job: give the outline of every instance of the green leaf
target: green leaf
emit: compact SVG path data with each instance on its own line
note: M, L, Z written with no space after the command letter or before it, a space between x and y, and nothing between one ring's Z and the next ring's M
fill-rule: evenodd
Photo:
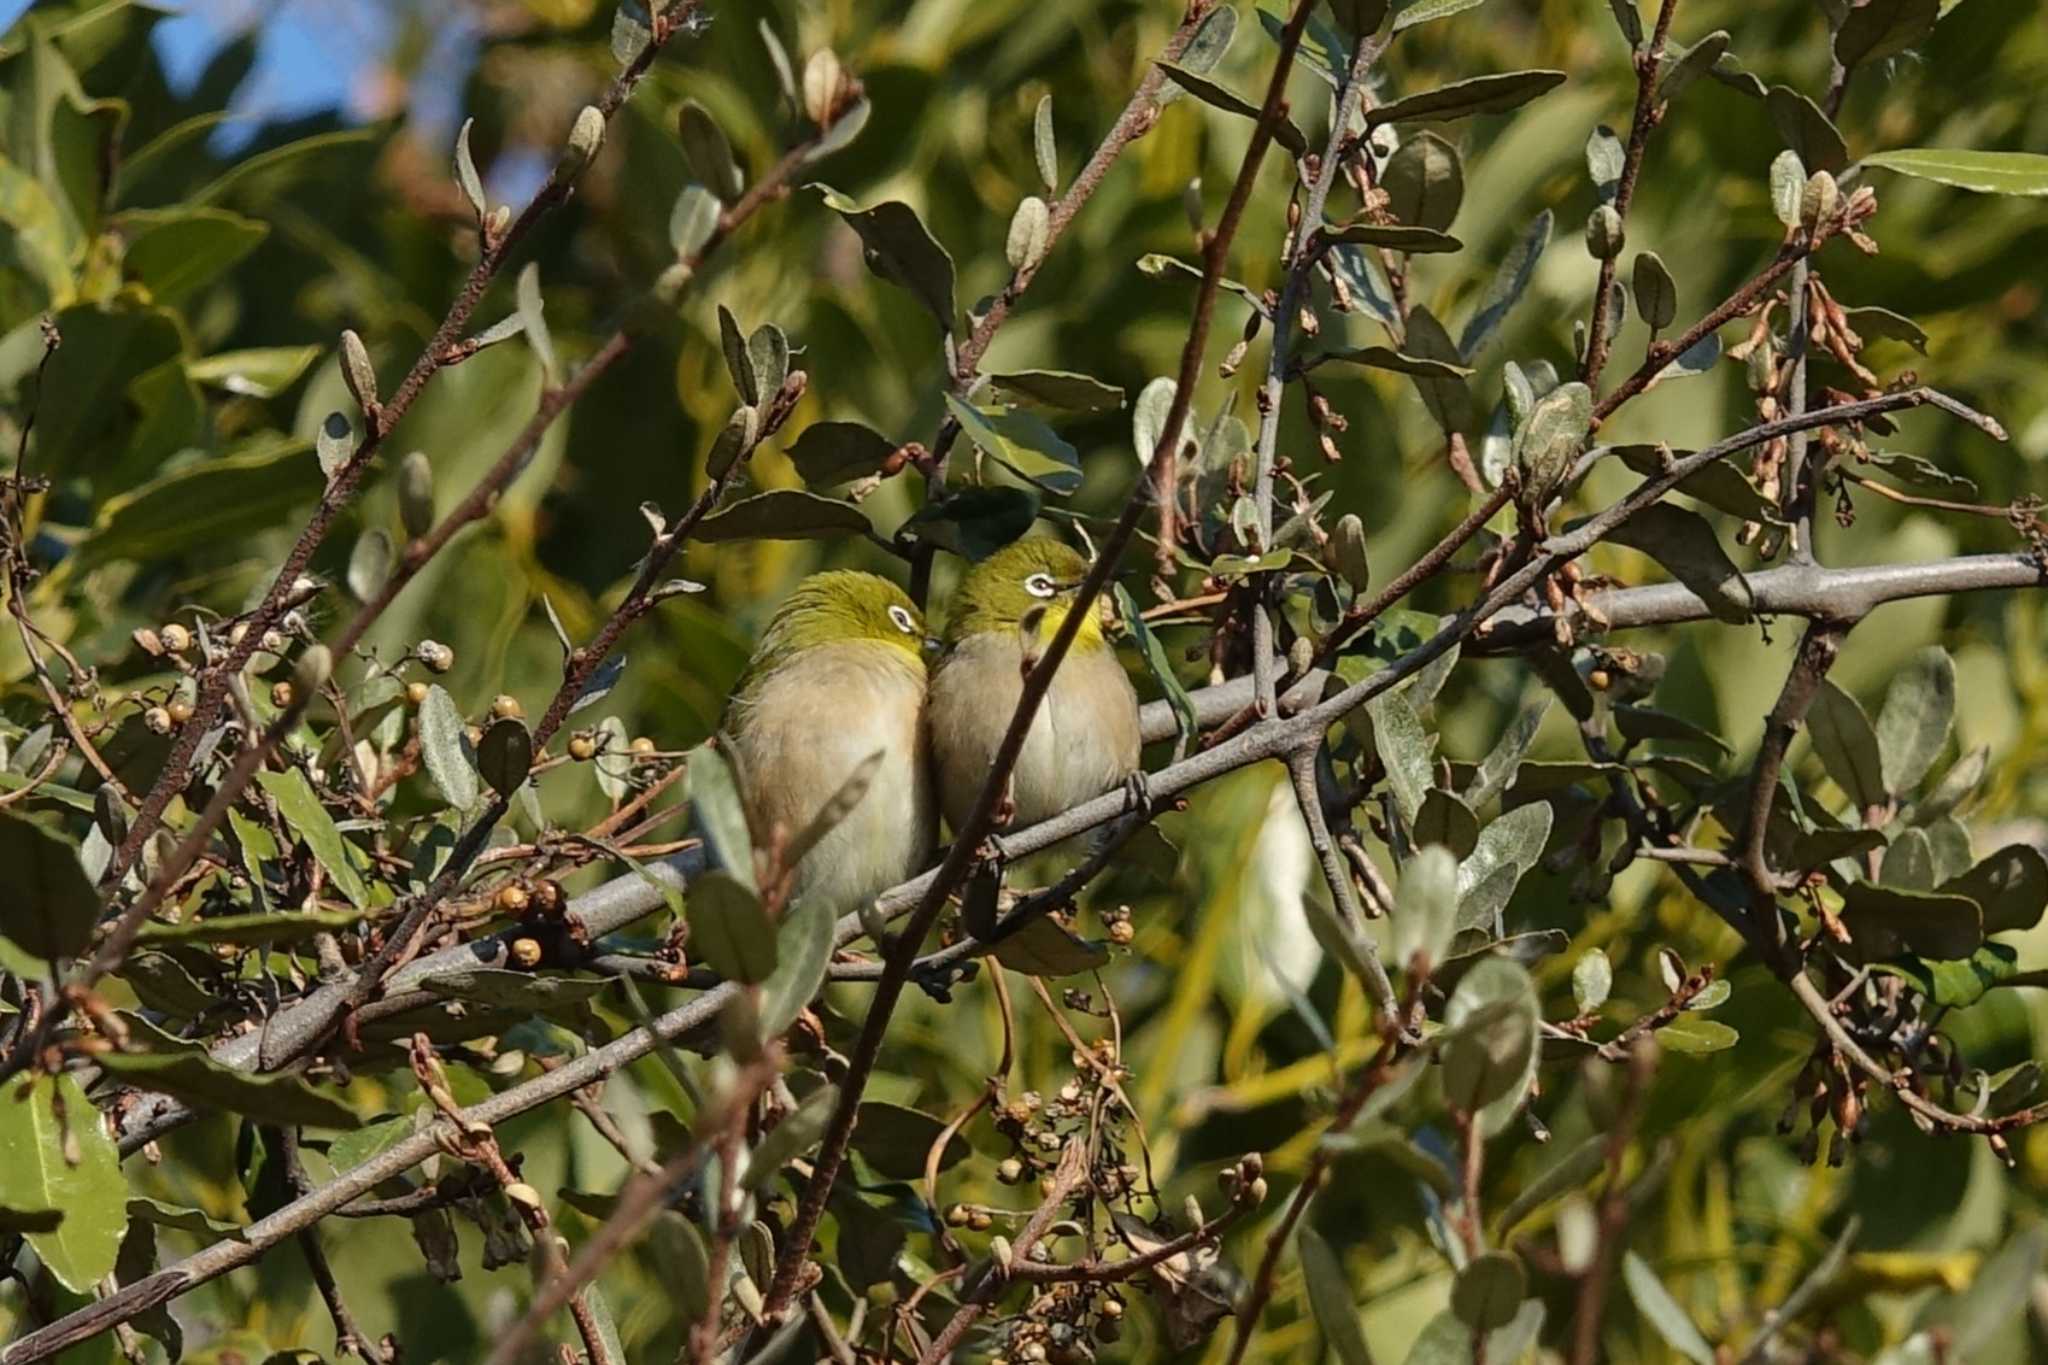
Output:
M1053 103L1051 94L1040 97L1034 112L1034 157L1041 181L1048 195L1057 193L1059 184L1057 143L1053 121Z
M1446 961L1455 935L1458 908L1457 859L1448 848L1434 845L1423 847L1402 866L1396 897L1394 924L1394 950L1398 964L1405 969L1419 953L1433 967Z
M1402 692L1395 691L1382 694L1366 704L1372 720L1375 746L1388 775L1389 784L1403 823L1412 827L1432 784L1430 743L1413 706Z
M668 237L671 247L678 259L687 260L693 258L704 248L718 228L721 210L717 197L702 185L690 184L685 187L673 204L668 223Z
M1239 16L1234 6L1224 5L1215 8L1205 17L1183 50L1179 65L1185 70L1204 75L1216 68L1232 46L1238 26ZM1181 91L1173 81L1169 80L1161 84L1156 103L1163 106L1179 98Z
M1830 680L1823 679L1808 713L1807 728L1814 749L1828 773L1856 805L1859 811L1884 805L1887 796L1877 736L1860 704Z
M1516 1318L1526 1287L1526 1276L1519 1261L1505 1252L1493 1251L1474 1257L1457 1274L1451 1290L1451 1308L1458 1318L1477 1332L1488 1332L1505 1326Z
M1391 30L1397 33L1413 26L1454 15L1476 7L1485 0L1402 0L1395 14Z
M1067 494L1079 487L1081 476L1079 453L1036 415L1021 409L986 410L964 402L949 394L945 400L949 411L975 446L1024 478L1056 494Z
M1659 256L1652 252L1642 252L1636 258L1631 279L1638 313L1653 331L1666 327L1675 319L1677 308L1677 294L1675 282Z
M148 372L184 353L182 319L168 309L138 307L131 298L119 297L107 306L84 304L63 309L54 320L64 343L47 361L37 393L33 467L42 475L59 476L97 474L112 463L133 417L125 400Z
M1731 37L1726 30L1717 30L1708 34L1688 48L1676 47L1666 54L1664 72L1656 92L1657 100L1668 102L1675 99L1699 77L1708 73L1728 50Z
M1610 203L1616 196L1620 179L1625 168L1626 154L1624 144L1611 127L1602 124L1597 126L1589 137L1585 149L1585 156L1590 176L1602 203Z
M2015 1233L2001 1250L1978 1266L1966 1291L1934 1298L1923 1307L1914 1324L1919 1331L1947 1327L1949 1360L1970 1361L1987 1355L2009 1327L2021 1319L2048 1250L2048 1230L2037 1224Z
M1708 746L1732 755L1733 749L1721 736L1680 716L1650 707L1617 704L1612 711L1617 730L1631 743L1655 738Z
M234 453L173 469L136 488L108 499L99 509L94 528L77 550L80 568L96 567L119 560L152 561L174 557L202 547L239 543L252 533L282 524L294 510L316 501L325 483L320 470L304 457L310 448L306 442L262 438Z
M1350 1285L1337 1256L1320 1234L1304 1223L1297 1232L1297 1249L1301 1261L1310 1309L1332 1355L1343 1365L1373 1365L1352 1295Z
M1786 145L1796 153L1808 171L1824 170L1837 175L1848 165L1847 145L1827 115L1807 96L1787 86L1779 85L1771 88L1766 97L1766 109Z
M1868 0L1850 9L1837 30L1833 42L1836 60L1845 68L1852 69L1863 63L1885 60L1919 44L1932 33L1940 14L1939 0Z
M1475 809L1483 807L1512 783L1554 699L1547 694L1520 710L1476 771L1463 793L1467 804Z
M1514 437L1511 456L1525 483L1525 497L1539 506L1561 491L1590 429L1593 401L1588 385L1574 381L1561 384L1535 401ZM1626 524L1609 538L1626 532Z
M1717 619L1738 624L1750 620L1753 598L1747 582L1722 547L1710 523L1698 515L1664 502L1647 507L1611 532L1609 540L1648 555L1704 601Z
M754 984L767 980L777 965L779 952L776 934L752 888L724 872L713 872L694 879L687 890L685 913L689 931L688 946L693 955L707 962L726 979Z
M1183 740L1192 741L1199 731L1199 720L1192 700L1173 668L1172 661L1163 643L1145 621L1137 604L1123 584L1112 584L1119 616L1136 643L1151 675L1160 688L1175 716L1179 734Z
M737 777L721 749L713 745L703 745L689 754L686 767L686 794L695 824L704 834L716 865L751 893L757 893L752 840Z
M1478 76L1395 100L1365 112L1367 126L1418 120L1447 121L1484 113L1495 114L1509 112L1562 84L1567 78L1564 71L1538 69Z
M227 1238L245 1240L246 1230L243 1225L214 1218L199 1209L173 1204L147 1197L131 1196L126 1204L129 1220L146 1222L156 1226L172 1228L212 1240ZM330 1158L335 1150L354 1133L338 1136L330 1146ZM393 1120L404 1123L407 1135L413 1130L409 1120ZM336 1169L346 1169L337 1162Z
M71 264L77 236L43 186L20 168L0 158L0 223L11 229L10 256L14 267L41 285L36 305L59 310L73 304L77 292Z
M1609 997L1613 980L1612 965L1606 953L1598 948L1592 948L1582 955L1573 968L1572 983L1575 1007L1581 1017L1597 1012Z
M1910 953L1941 960L1963 959L1973 954L1983 941L1983 916L1977 902L1960 894L1916 892L1860 881L1843 885L1841 918L1851 935L1857 960L1869 962Z
M329 1162L337 1173L351 1171L422 1130L411 1115L404 1115L364 1125L339 1135L329 1145L328 1154Z
M2048 195L2048 155L2034 153L1928 148L1908 148L1873 154L1863 159L1863 166L1888 169L1901 174L1977 192L2034 197Z
M122 264L126 274L147 288L155 302L173 305L220 278L257 248L268 235L270 225L221 209L153 209L128 211L116 218L116 227L129 237Z
M1715 1353L1684 1309L1670 1293L1651 1267L1634 1252L1629 1250L1624 1256L1623 1277L1638 1310L1670 1347L1697 1365L1715 1365Z
M797 1108L787 1113L776 1127L768 1132L749 1154L741 1184L746 1190L757 1190L792 1160L807 1151L822 1139L838 1101L839 1093L837 1085L821 1085L804 1097Z
M307 846L335 886L357 909L369 908L370 895L329 812L322 805L302 770L295 768L280 772L261 772L256 779L277 804L279 813L289 829Z
M1483 828L1473 854L1459 864L1460 929L1490 928L1521 877L1536 865L1549 838L1554 816L1550 804L1535 800L1505 812Z
M787 1030L823 986L833 949L836 918L828 901L813 896L789 907L776 927L777 964L762 984L759 1005L762 1035L775 1038Z
M263 204L288 187L313 175L321 167L307 163L325 160L329 153L370 143L381 134L379 129L368 127L318 134L240 160L218 178L185 198L188 206L201 207L232 198L248 204Z
M1087 375L1064 371L1036 369L989 375L994 388L1018 399L1056 410L1089 413L1121 410L1125 400L1124 390Z
M1853 330L1867 339L1874 337L1899 341L1909 345L1923 355L1927 354L1928 334L1913 320L1891 310L1876 306L1863 306L1845 309L1843 314Z
M75 956L86 949L101 913L99 898L81 866L75 848L52 831L9 813L0 812L0 868L4 868L4 894L0 894L0 933L27 953L53 962Z
M1939 1006L1964 1009L1980 1000L1987 991L2017 971L2017 950L2006 944L1987 943L1967 958L1950 960L1909 957L1874 965L1875 970L1901 976L1911 981Z
M463 718L450 695L438 685L432 685L418 710L416 724L422 761L432 782L449 805L458 811L468 811L476 805L480 791Z
M1481 1114L1481 1129L1489 1134L1501 1131L1533 1081L1537 1053L1539 1013L1534 985L1524 967L1507 957L1483 957L1459 981L1444 1012L1446 1029L1439 1042L1445 1101L1466 1113Z
M1775 523L1783 519L1777 503L1768 498L1733 465L1725 461L1715 461L1702 466L1679 482L1675 491L1743 520ZM1644 444L1632 444L1605 448L1606 452L1617 457L1634 472L1649 477L1662 473L1667 448ZM1684 450L1668 450L1673 459L1681 459L1694 452Z
M1423 132L1405 141L1389 160L1380 183L1389 196L1388 208L1400 222L1442 232L1448 230L1457 215L1464 193L1464 179L1461 161L1455 147L1434 132Z
M1461 797L1439 787L1432 787L1425 795L1413 826L1413 841L1419 847L1438 845L1448 850L1455 859L1468 856L1476 846L1480 826L1476 815Z
M851 1145L880 1175L893 1180L919 1180L924 1174L927 1154L947 1125L943 1120L913 1108L877 1100L865 1100L859 1106ZM939 1169L946 1170L970 1155L970 1147L957 1131L950 1135L940 1155Z
M263 912L195 918L176 923L154 920L144 923L137 941L149 944L187 943L247 947L286 945L305 941L319 933L329 933L355 926L362 916L355 910L305 910L286 914Z
M735 501L700 521L690 537L700 542L715 543L748 540L806 540L867 533L870 522L860 508L850 503L794 489L778 489Z
M954 490L923 506L905 521L899 533L977 562L1027 533L1037 518L1040 502L1038 492L1023 488L991 486Z
M1304 368L1311 368L1326 361L1339 361L1406 374L1420 378L1457 380L1471 373L1470 368L1455 362L1403 353L1381 345L1370 345L1320 354L1310 359Z
M62 1221L49 1230L26 1232L28 1242L54 1277L74 1293L91 1294L100 1280L112 1271L127 1223L126 1190L119 1157L99 1114L70 1075L34 1075L9 1081L5 1102L0 1104L0 1205L29 1214L44 1210L62 1210Z
M1495 333L1507 314L1524 293L1547 246L1554 228L1554 214L1547 208L1542 210L1518 238L1501 262L1460 336L1458 349L1461 359L1469 364Z
M1161 60L1156 63L1168 76L1174 86L1213 108L1255 121L1262 115L1260 107L1204 75L1191 70L1183 65ZM1281 117L1272 131L1274 139L1296 157L1304 156L1309 148L1306 137L1289 119Z
M1956 703L1955 666L1946 651L1937 645L1917 651L1892 680L1875 726L1885 787L1894 796L1903 796L1918 786L1946 744L1954 719Z
M707 109L695 99L684 100L678 112L678 135L683 154L695 178L707 184L719 198L729 201L738 198L745 188L745 178L729 140Z
M529 262L521 270L515 282L516 309L521 329L541 366L547 385L551 388L560 382L560 369L557 354L545 315L538 262Z
M1717 1021L1701 1019L1686 1013L1656 1030L1656 1037L1662 1047L1671 1052L1692 1055L1718 1052L1734 1046L1739 1040L1738 1031Z
M786 451L804 482L814 487L830 487L875 474L898 448L899 444L862 423L848 421L813 422Z
M287 1075L260 1075L223 1066L200 1051L171 1053L109 1053L100 1058L101 1065L111 1074L138 1089L169 1094L199 1108L235 1113L265 1124L346 1129L359 1126L361 1120L343 1101L328 1093L316 1090L300 1077Z
M852 227L863 243L867 265L877 276L909 291L933 316L945 333L955 330L954 271L951 259L908 205L891 200L865 209L825 184L815 182L806 188L820 190L826 203Z
M1430 227L1401 224L1382 225L1366 223L1360 223L1325 230L1325 240L1338 244L1369 245L1414 254L1446 254L1462 250L1464 244L1460 239Z
M1109 953L1099 944L1078 938L1047 917L1039 915L997 943L993 955L1002 966L1027 975L1049 978L1063 977L1097 969L1109 961Z
M2048 861L2036 847L2028 844L2009 844L1939 887L1940 894L1967 897L1981 907L1985 934L2031 929L2037 925L2048 906Z
M444 998L470 1001L500 1009L543 1014L580 1006L601 994L612 983L604 978L544 975L501 968L472 967L432 973L420 982L430 993Z

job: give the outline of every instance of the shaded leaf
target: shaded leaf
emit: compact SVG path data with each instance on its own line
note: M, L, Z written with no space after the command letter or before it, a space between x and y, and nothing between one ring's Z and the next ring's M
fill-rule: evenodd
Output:
M290 1075L261 1075L225 1067L200 1051L169 1053L108 1053L99 1059L103 1068L126 1083L142 1090L169 1094L201 1109L220 1110L266 1124L347 1129L357 1127L362 1120L336 1096L313 1088L301 1077Z
M1527 70L1474 77L1395 100L1365 112L1367 127L1426 118L1439 121L1456 119L1483 113L1502 113L1511 111L1565 82L1565 72L1553 70Z
M1771 88L1766 97L1766 110L1786 145L1797 154L1809 172L1821 169L1837 175L1849 164L1846 143L1833 123L1814 101L1791 87L1780 85Z
M1549 242L1554 227L1554 214L1547 208L1542 210L1518 238L1500 264L1459 338L1459 353L1468 364L1498 329L1505 316L1523 294Z
M865 209L825 184L814 183L806 188L819 189L826 203L860 236L867 265L876 275L909 291L933 316L943 331L950 334L955 327L953 262L909 206L893 199Z
M86 948L101 913L99 898L80 864L76 850L54 832L9 813L0 813L0 868L4 868L5 894L0 896L0 933L27 953L52 961L76 956Z
M1123 406L1125 394L1122 389L1086 375L1058 370L1022 370L988 376L991 384L997 389L1016 398L1054 409L1075 412L1101 412L1118 410Z
M1715 1353L1692 1320L1647 1263L1632 1250L1624 1255L1623 1278L1638 1310L1671 1348L1698 1365L1715 1365Z
M2048 906L2048 861L2037 847L2029 844L2006 845L1939 887L1941 895L1967 897L1981 908L1984 934L2033 929Z
M752 889L725 872L712 872L692 880L686 893L685 913L689 931L687 946L692 956L701 958L728 980L756 983L765 981L775 969L779 954L777 936Z
M1646 508L1610 533L1609 540L1647 554L1705 602L1717 619L1740 624L1750 619L1753 597L1744 578L1722 547L1711 525L1698 515L1664 502Z
M1038 516L1039 495L1031 489L989 486L965 488L948 493L922 507L903 524L900 533L976 562L1027 533Z
M1333 1356L1343 1365L1372 1365L1372 1360L1352 1297L1349 1281L1336 1254L1319 1234L1304 1223L1297 1232L1297 1250L1301 1261L1310 1309Z
M794 489L776 489L732 502L699 522L690 537L701 542L714 543L748 540L797 540L825 538L867 533L870 523L860 508L850 503Z
M1823 679L1807 715L1807 728L1814 749L1828 773L1861 810L1883 805L1887 797L1877 736L1860 704L1831 680Z
M1098 968L1108 962L1109 954L1100 944L1078 938L1047 917L1039 916L1028 921L1015 932L1000 940L994 950L994 958L1004 966L1027 975L1052 978L1072 975Z
M1983 941L1983 918L1977 902L1960 894L1916 892L1860 881L1843 885L1841 919L1850 932L1858 961L1873 961L1910 953L1941 960L1968 958Z
M369 909L370 894L332 817L320 801L302 769L294 768L279 772L260 772L256 780L275 802L287 827L310 850L333 884L357 909Z
M918 1180L924 1173L927 1153L947 1124L941 1119L911 1107L877 1100L866 1100L860 1103L851 1145L881 1176L898 1180ZM940 1155L939 1168L945 1171L971 1154L967 1142L956 1132L950 1136Z

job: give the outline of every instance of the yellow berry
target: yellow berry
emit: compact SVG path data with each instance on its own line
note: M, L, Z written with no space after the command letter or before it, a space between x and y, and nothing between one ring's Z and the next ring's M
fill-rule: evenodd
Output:
M172 653L181 653L191 645L191 635L187 628L177 623L170 623L163 626L157 635L165 649Z
M594 757L597 747L594 738L583 732L570 737L567 747L569 755L577 761L587 761Z
M491 712L494 718L500 719L511 718L520 718L524 716L523 708L518 700L510 694L500 694L494 698L491 707Z
M513 964L522 969L531 969L539 965L543 955L541 945L534 939L522 937L514 940L510 946L509 957Z

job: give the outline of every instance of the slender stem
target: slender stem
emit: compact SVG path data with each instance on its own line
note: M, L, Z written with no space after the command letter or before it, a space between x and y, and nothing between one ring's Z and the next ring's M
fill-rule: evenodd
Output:
M1663 0L1648 44L1633 54L1638 86L1630 134L1612 206L1625 227L1650 133L1661 120L1665 106L1656 98L1665 47L1679 0ZM1599 378L1611 350L1608 298L1616 283L1619 252L1600 261L1580 378L1597 392Z

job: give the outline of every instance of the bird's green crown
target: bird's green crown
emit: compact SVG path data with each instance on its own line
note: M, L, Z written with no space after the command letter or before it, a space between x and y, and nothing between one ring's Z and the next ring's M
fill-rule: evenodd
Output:
M1075 597L1075 591L1088 570L1088 560L1067 544L1047 537L1025 537L997 551L968 570L953 594L945 639L951 645L970 636L992 632L1015 632L1026 617L1039 610L1039 641L1049 641L1059 627ZM1091 612L1075 637L1074 649L1092 649L1105 646L1101 619Z
M750 658L740 690L804 652L825 645L866 642L901 651L920 674L924 671L925 622L914 602L898 585L877 575L858 571L831 571L811 575L799 583L774 614Z

